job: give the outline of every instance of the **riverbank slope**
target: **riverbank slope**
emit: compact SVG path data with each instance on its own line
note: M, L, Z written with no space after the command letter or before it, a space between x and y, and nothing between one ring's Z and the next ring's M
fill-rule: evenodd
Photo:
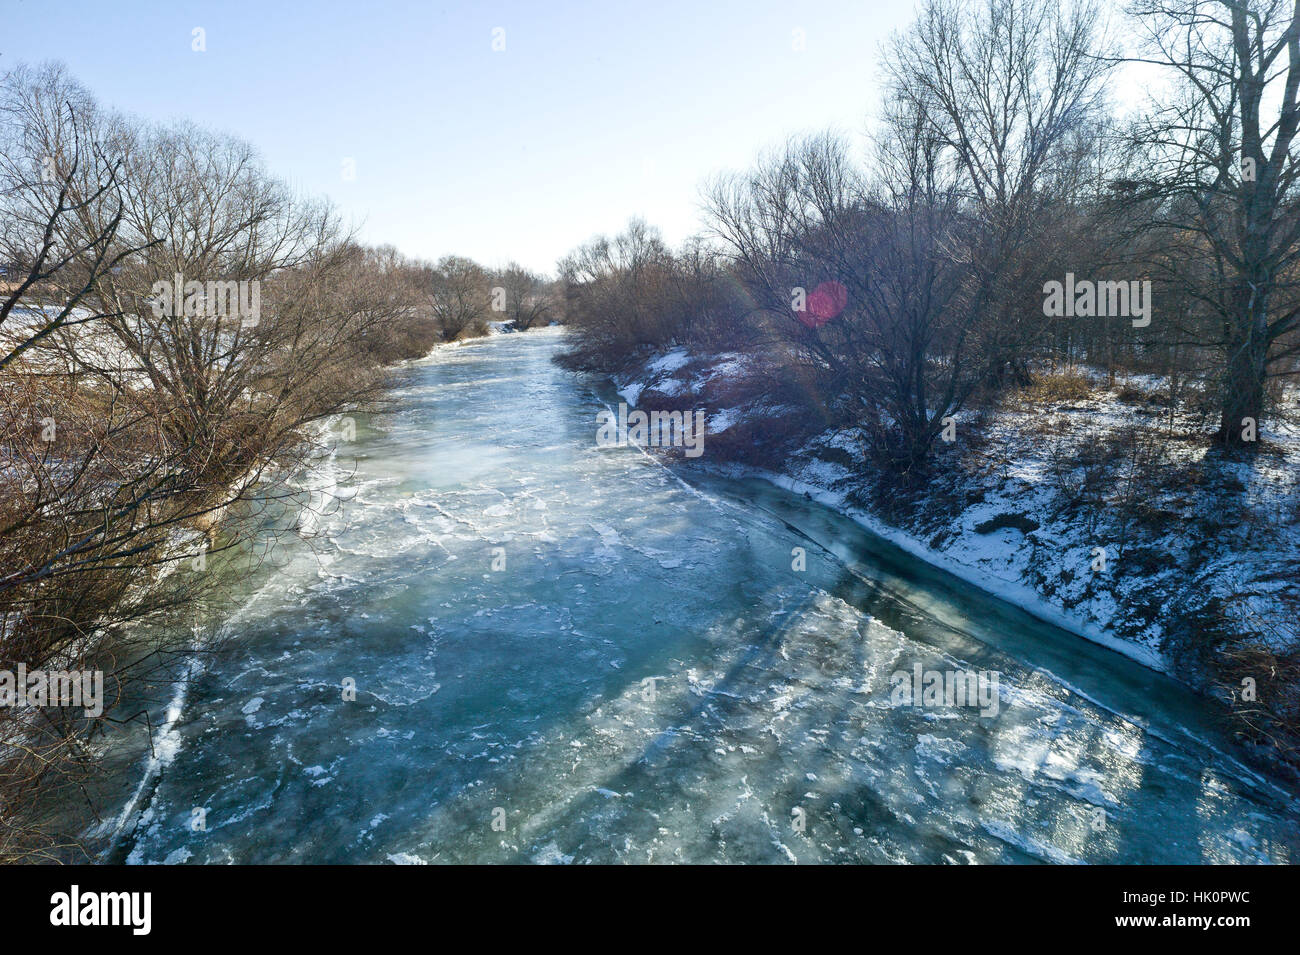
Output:
M909 481L880 471L867 453L866 436L851 429L822 429L802 404L775 388L776 366L751 353L708 354L677 347L643 355L612 378L622 400L641 409L704 409L708 429L700 464L733 475L754 475L816 499L936 566L1086 639L1099 643L1225 702L1235 715L1237 734L1283 758L1289 755L1297 708L1297 614L1300 604L1300 413L1294 399L1260 435L1264 446L1253 461L1223 455L1188 427L1189 412L1168 394L1168 383L1146 375L1111 379L1085 369L1045 374L999 407L959 414L931 469Z

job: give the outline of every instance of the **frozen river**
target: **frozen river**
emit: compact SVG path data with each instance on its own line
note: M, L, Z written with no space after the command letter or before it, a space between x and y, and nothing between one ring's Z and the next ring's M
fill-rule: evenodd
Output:
M119 759L124 793L107 857L138 862L1028 862L1293 862L1300 847L1295 802L1230 757L1205 716L1208 706L1166 678L1036 620L910 558L821 506L767 485L666 468L637 450L596 448L597 391L551 363L561 332L501 336L443 351L400 371L399 412L361 430L337 455L337 507L326 509L312 545L294 542L242 592L221 625L237 642L205 662L157 713L156 754ZM897 673L915 674L979 676L983 707L899 699Z

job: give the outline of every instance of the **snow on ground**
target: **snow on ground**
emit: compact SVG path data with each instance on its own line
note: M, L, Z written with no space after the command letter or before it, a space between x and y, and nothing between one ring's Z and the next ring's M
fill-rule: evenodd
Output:
M82 307L70 311L65 324L53 331L45 340L24 353L24 361L33 367L44 370L73 370L68 355L75 345L78 362L83 366L115 371L119 380L146 386L149 378L140 368L138 359L99 321L91 321L96 314ZM60 310L52 306L43 308L21 306L14 309L0 331L0 355L24 343L31 333L59 316Z

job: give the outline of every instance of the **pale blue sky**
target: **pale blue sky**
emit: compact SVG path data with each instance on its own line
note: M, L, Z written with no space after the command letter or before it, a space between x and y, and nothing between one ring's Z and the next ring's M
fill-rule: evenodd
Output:
M407 253L431 258L454 251L493 265L512 258L549 272L557 257L597 232L616 232L631 215L643 215L675 243L697 230L699 186L714 171L748 166L759 151L794 133L832 127L859 137L876 102L880 43L912 18L912 0L734 0L471 2L138 2L106 4L84 0L0 0L0 65L59 59L106 105L149 119L186 118L239 135L257 145L272 171L308 191L329 194L372 242L391 242ZM207 52L192 51L192 29L205 29ZM493 29L504 29L505 51L493 52ZM355 180L344 180L343 160L355 160ZM804 31L806 50L795 51L795 30Z

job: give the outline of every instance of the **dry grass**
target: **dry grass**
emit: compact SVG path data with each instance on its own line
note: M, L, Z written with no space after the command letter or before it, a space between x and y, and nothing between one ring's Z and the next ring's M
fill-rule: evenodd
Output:
M1032 384L1017 393L1017 397L1026 404L1033 406L1056 405L1087 400L1095 392L1095 386L1088 376L1074 368L1063 368L1055 371L1036 374Z
M1247 742L1270 745L1294 764L1300 756L1300 658L1300 653L1293 649L1278 651L1257 643L1244 643L1221 650L1218 662L1219 685L1229 699L1236 735Z

